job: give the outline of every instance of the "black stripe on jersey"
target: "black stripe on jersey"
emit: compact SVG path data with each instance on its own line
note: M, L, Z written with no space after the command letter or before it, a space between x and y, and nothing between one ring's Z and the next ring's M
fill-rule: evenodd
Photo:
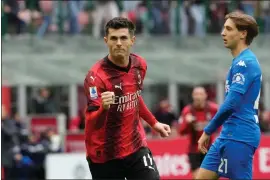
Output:
M91 112L96 111L101 107L97 106L88 106L87 109L88 112Z
M119 139L122 132L121 132L123 117L122 118L122 113L118 112L117 111L117 106L113 107L110 108L107 116L107 120L104 129L105 127L105 137L104 154L108 159L112 159L116 157L118 155L121 148L119 143ZM119 77L118 73L120 73L120 72L112 68L104 67L106 74L107 72L107 77ZM111 78L110 83L112 84L113 88L115 84L119 84L121 82L121 78ZM124 95L121 89L115 89L115 94L119 95L120 96Z

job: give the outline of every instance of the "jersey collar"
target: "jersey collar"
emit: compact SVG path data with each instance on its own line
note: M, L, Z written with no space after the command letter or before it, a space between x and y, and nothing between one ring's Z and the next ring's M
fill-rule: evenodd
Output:
M106 63L115 69L116 69L120 71L128 72L131 67L131 58L129 55L129 62L127 67L122 67L115 64L111 61L109 60L108 55L104 58L104 59Z
M236 60L242 55L246 52L249 51L249 47L246 48L239 53L234 59L233 57L233 61Z

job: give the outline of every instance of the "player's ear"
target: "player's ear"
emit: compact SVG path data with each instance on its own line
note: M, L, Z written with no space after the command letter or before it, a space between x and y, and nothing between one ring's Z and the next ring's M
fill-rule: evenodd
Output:
M132 45L134 45L136 39L137 38L133 35L131 39Z
M240 37L241 39L245 39L247 36L247 31L245 30L243 31L241 31Z
M104 36L104 42L107 44L108 39L107 36Z

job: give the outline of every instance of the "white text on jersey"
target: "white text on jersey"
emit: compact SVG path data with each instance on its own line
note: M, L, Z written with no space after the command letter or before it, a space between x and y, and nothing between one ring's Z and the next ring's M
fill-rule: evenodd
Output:
M134 108L138 106L138 99L141 94L141 90L139 90L133 93L129 93L125 95L121 96L115 96L114 103L112 104L118 105L117 107L117 111L122 112L126 110L129 110Z

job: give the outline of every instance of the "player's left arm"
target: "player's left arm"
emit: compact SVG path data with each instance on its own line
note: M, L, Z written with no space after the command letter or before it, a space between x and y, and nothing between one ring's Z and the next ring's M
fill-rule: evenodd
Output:
M232 77L233 75L232 81L229 92L225 99L224 103L221 106L218 111L213 118L209 123L204 129L204 132L208 135L210 135L218 129L224 122L227 119L239 108L243 99L243 96L246 92L256 76L256 74L252 68L253 67L252 63L248 63L251 61L245 61L244 65L235 65L232 70Z
M152 127L158 122L154 115L152 113L148 108L145 103L141 95L139 98L139 116L145 121ZM143 89L143 82L145 78L147 69L147 65L145 60L144 59L140 57L141 67L141 71L140 69L141 75L142 80L140 85L140 89Z
M138 98L139 104L139 116L145 121L157 132L162 136L160 137L168 137L171 133L170 126L166 124L160 123L159 123L155 117L150 111L147 107L145 103L144 102L143 98L141 96ZM142 73L141 75L142 81L140 84L140 89L143 89L143 81L145 77L146 73L147 67L146 61L142 58L141 59L141 63Z
M152 114L144 102L143 98L140 95L139 100L139 114L141 118L145 121L152 127L158 122L154 115Z

